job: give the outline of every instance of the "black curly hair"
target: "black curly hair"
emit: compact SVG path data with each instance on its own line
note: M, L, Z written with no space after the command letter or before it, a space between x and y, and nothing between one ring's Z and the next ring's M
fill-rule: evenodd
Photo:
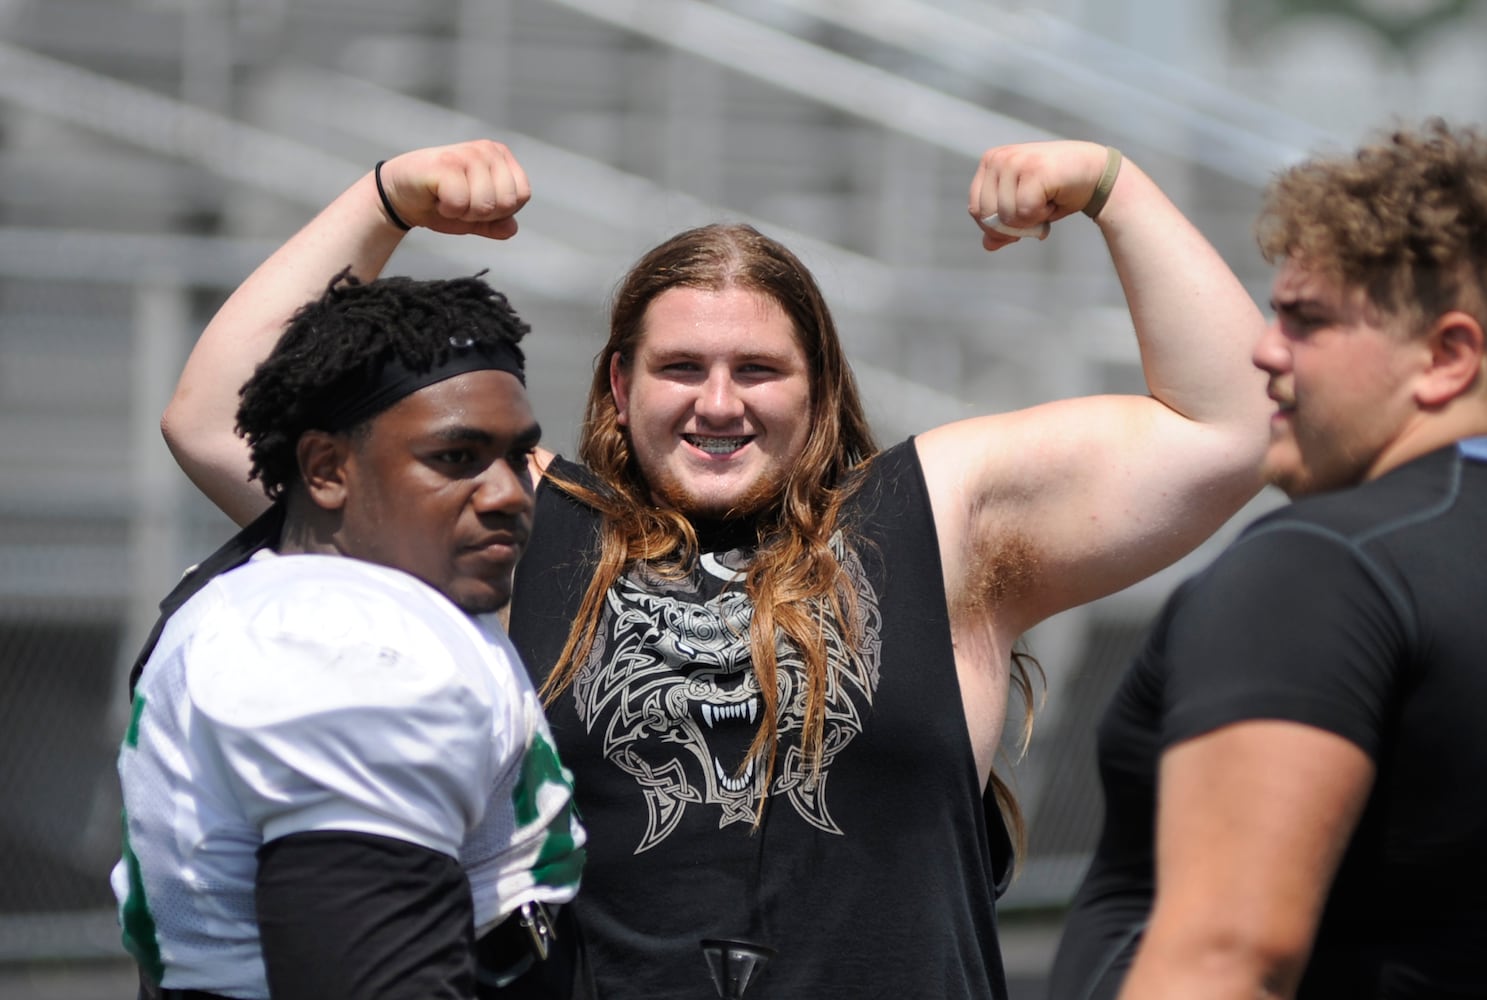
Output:
M396 361L413 372L425 372L446 361L451 351L451 333L474 345L503 343L521 359L518 343L529 330L504 297L480 276L433 280L390 277L362 283L347 268L332 280L323 295L296 311L269 357L260 364L241 390L235 430L248 441L252 461L250 476L260 481L267 497L276 501L298 477L297 444L307 430L357 433L371 418L350 427L335 426L334 412L340 401L370 392L386 363Z

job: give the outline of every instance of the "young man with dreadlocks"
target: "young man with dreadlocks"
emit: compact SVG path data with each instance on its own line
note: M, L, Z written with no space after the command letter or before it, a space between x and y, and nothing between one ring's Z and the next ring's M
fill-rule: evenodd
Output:
M586 839L572 809L570 777L557 758L536 692L493 613L508 603L514 565L528 538L534 503L526 465L540 434L524 389L523 325L502 297L478 278L423 282L394 278L364 284L343 276L295 316L270 356L244 385L236 420L270 509L187 577L170 597L131 678L133 716L118 759L126 813L124 852L113 876L126 946L139 962L142 1000L472 998L531 965L523 922L550 931L546 907L573 898ZM575 948L571 935L533 945ZM573 975L578 953L565 950L566 974Z
M1013 643L1039 620L1137 581L1190 551L1256 492L1265 435L1263 388L1247 357L1264 321L1236 278L1141 170L1101 145L1061 141L995 148L980 161L968 206L989 251L1083 210L1103 231L1128 298L1152 396L1072 399L939 427L883 451L875 444L829 311L810 273L785 247L745 226L710 226L680 234L644 256L621 284L589 397L576 464L539 454L536 531L517 578L510 632L544 694L593 842L578 909L603 997L666 1000L720 994L783 997L1005 997L993 902L1009 874L1012 842L996 805L1013 806L992 770L1012 684L1029 684ZM247 462L229 433L224 388L270 348L282 317L340 266L370 277L384 266L407 226L508 238L530 186L506 147L483 141L406 153L370 171L268 260L224 305L195 348L163 426L181 465L213 500L241 521L263 506L244 486Z

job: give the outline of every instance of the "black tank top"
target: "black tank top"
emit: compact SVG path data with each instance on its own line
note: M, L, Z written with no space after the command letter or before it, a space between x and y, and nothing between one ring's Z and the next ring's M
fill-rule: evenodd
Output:
M748 550L706 552L690 577L677 580L633 569L610 591L595 653L548 711L562 757L575 773L576 802L590 833L588 862L577 902L600 994L608 1000L716 997L709 963L726 950L708 942L737 941L773 952L745 993L751 1000L885 997L1003 998L1006 994L993 902L1008 878L1012 847L997 810L980 789L954 665L941 566L928 496L912 440L877 455L845 513L847 540L833 540L855 588L865 636L857 657L834 654L822 766L814 775L800 755L801 678L792 649L780 646L779 752L760 826L754 826L765 772L740 768L761 707L747 639L752 607L740 587ZM598 514L547 482L539 491L535 534L518 570L509 632L538 684L553 669L590 578L598 529ZM561 459L555 469L580 482L588 473Z

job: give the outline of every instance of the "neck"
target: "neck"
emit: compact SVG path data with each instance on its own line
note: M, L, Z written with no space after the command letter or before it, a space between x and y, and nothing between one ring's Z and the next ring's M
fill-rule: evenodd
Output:
M689 520L697 536L700 552L716 552L757 546L759 537L759 520L754 516L727 518L710 518L692 515Z
M315 505L300 491L292 491L281 501L286 505L285 522L276 550L281 554L341 554L341 549L337 544L335 519L331 518L326 511Z
M1480 399L1473 397L1455 400L1440 409L1420 413L1416 419L1404 428L1377 456L1371 466L1366 479L1373 479L1426 454L1468 438L1487 436L1487 398Z

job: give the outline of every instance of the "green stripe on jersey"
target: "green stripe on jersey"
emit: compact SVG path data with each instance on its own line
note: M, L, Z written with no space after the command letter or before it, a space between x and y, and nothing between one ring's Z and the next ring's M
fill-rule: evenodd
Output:
M129 891L121 909L122 941L125 948L139 964L141 969L154 983L159 984L163 979L164 967L159 948L156 925L148 905L138 860L130 844L128 833L128 818L125 812L123 819L123 838L122 855L128 875Z
M141 694L135 694L131 708L131 718L124 737L124 746L131 748L138 748L139 723L145 706L146 698Z
M541 884L553 886L569 886L577 884L586 853L576 846L573 834L574 816L571 775L562 765L553 746L538 732L523 763L523 773L513 796L515 816L519 826L526 826L540 819L539 794L544 786L559 786L566 797L566 806L549 824L532 871L533 880Z

